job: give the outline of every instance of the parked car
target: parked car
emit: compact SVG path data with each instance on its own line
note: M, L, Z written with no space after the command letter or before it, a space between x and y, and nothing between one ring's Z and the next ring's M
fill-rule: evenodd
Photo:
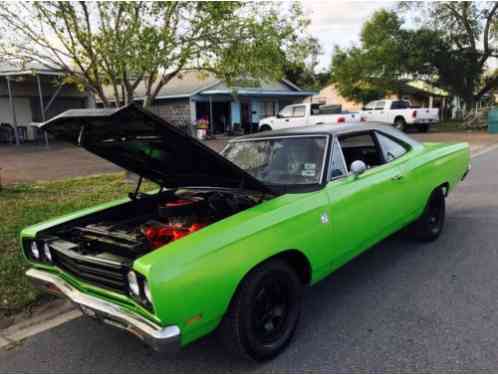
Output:
M324 106L314 103L300 103L286 106L275 116L264 118L259 121L259 130L263 131L278 130L303 126L327 124L342 124L356 121L360 121L360 116L356 113L345 112L337 113L329 109L332 106Z
M62 140L71 142L142 177L156 182L161 188L154 192L140 193L140 183L128 197L79 211L26 228L20 233L23 252L31 267L26 273L36 285L69 298L87 315L103 322L130 331L158 351L175 350L217 329L228 349L256 360L264 360L277 356L289 343L298 325L305 286L315 284L349 261L386 237L408 225L413 237L426 241L435 240L442 232L445 216L445 198L466 175L469 169L469 149L467 144L420 143L391 127L374 124L323 125L248 135L230 141L221 155L147 111L132 105L118 109L70 110L45 123L42 128Z
M360 113L360 116L368 122L376 122L390 124L400 130L405 130L410 126L415 127L421 132L427 132L431 124L439 122L439 108L413 108L408 101L400 100L381 100L373 101L367 104Z

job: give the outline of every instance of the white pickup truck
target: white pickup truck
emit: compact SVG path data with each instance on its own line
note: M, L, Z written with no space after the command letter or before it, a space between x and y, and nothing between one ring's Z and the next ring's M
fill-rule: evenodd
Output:
M337 113L337 106L324 106L314 103L303 103L285 106L276 116L263 118L259 122L259 131L277 130L287 128L311 125L328 124L339 124L360 121L360 117L357 113L341 112Z
M413 126L422 132L427 132L430 125L439 122L439 108L413 108L408 101L400 100L386 100L381 100L373 101L367 104L360 113L360 115L366 122L379 122L393 125L396 129L404 130L409 126Z

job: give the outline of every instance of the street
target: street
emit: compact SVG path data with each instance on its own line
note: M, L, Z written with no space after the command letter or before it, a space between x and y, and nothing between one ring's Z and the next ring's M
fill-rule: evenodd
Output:
M168 356L152 352L138 340L128 334L85 318L79 318L30 338L8 351L0 351L0 372L168 372L414 372L498 370L497 352L498 344L498 276L498 228L498 149L473 158L471 173L447 199L446 226L442 235L435 243L423 244L410 241L399 234L387 239L306 292L300 326L290 347L275 360L262 364L249 363L227 356L214 335L194 343L175 356Z

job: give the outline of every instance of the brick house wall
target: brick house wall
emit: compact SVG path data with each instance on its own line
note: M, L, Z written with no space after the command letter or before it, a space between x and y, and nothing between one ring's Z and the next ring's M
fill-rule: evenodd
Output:
M169 99L167 100L157 100L155 104L150 108L154 113L170 123L175 126L181 127L183 128L189 126L191 121L190 103L188 99Z

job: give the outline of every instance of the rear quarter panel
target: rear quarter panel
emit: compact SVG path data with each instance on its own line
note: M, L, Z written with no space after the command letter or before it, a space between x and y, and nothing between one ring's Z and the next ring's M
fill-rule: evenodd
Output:
M470 157L469 148L467 143L448 144L440 143L424 143L422 147L411 151L413 154L403 163L400 166L405 177L404 181L406 194L407 198L406 203L410 208L410 215L409 219L413 220L419 216L423 211L431 193L437 187L447 183L449 189L448 193L452 191L467 171L470 161Z

